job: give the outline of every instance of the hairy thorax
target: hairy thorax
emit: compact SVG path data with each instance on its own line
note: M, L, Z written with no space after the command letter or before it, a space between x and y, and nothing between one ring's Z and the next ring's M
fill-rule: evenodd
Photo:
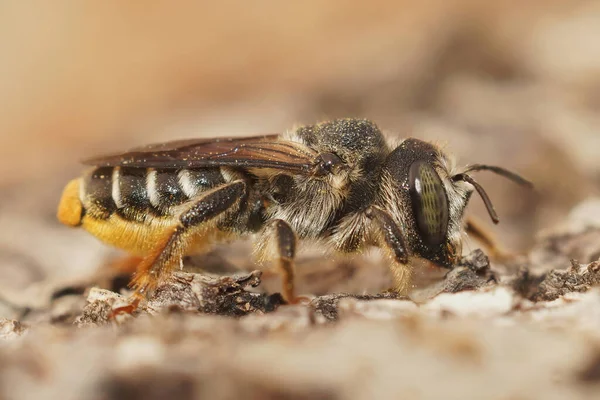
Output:
M321 236L334 219L343 203L346 193L344 189L333 187L329 179L310 179L303 177L293 177L285 175L278 175L272 179L268 194L271 201L267 207L266 214L269 219L281 219L289 223L300 238L317 238Z

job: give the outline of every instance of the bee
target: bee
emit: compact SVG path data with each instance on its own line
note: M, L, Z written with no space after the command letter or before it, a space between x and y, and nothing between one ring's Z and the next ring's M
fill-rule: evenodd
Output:
M472 172L488 170L530 187L529 181L503 168L479 164L457 169L451 157L435 145L415 138L404 139L394 146L373 122L363 119L340 119L296 128L284 134L243 137L183 140L151 145L121 154L104 156L85 161L91 167L83 176L68 183L64 190L57 214L60 221L68 226L81 227L101 240L137 256L140 260L130 284L134 292L134 308L140 300L146 298L179 267L184 256L206 251L211 244L248 236L254 237L258 261L275 260L283 282L282 296L289 304L298 301L294 288L294 261L298 240L318 241L339 253L358 253L372 246L384 249L389 255L395 290L405 295L410 288L414 265L423 260L444 267L451 267L461 256L464 232L470 233L492 246L492 238L475 224L463 221L465 209L473 192L480 194L494 223L498 223L498 217L486 192L471 176Z

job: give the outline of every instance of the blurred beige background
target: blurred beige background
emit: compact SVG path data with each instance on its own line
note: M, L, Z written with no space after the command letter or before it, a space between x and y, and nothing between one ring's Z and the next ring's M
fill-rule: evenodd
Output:
M279 132L298 123L312 123L325 118L357 116L371 118L385 130L399 136L415 136L443 142L463 163L478 162L502 165L520 172L534 181L538 190L529 193L505 180L482 173L478 178L494 201L503 222L495 229L509 248L524 252L533 241L535 233L560 221L572 206L599 191L600 179L600 1L552 0L486 2L474 0L386 1L318 1L288 2L260 0L252 2L154 1L108 0L100 2L58 1L0 2L0 201L0 261L11 282L28 282L49 274L66 274L97 263L105 249L85 233L58 226L53 216L62 186L81 171L78 161L87 156L152 141L188 137ZM475 197L469 209L491 226L480 200Z

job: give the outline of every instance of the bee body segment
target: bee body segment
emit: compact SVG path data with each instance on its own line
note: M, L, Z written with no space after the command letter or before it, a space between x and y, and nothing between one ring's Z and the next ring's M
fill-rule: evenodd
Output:
M194 201L205 192L226 182L219 167L173 170L115 166L117 167L96 167L86 172L83 176L68 183L64 190L58 209L57 216L59 221L68 226L79 226L104 242L138 255L144 255L151 250L155 242L163 237L165 232L178 223L178 216L188 204Z
M74 179L67 184L63 192L58 208L57 217L60 222L68 226L76 227L82 224L81 223L83 213L83 206L80 199L80 191L81 179Z

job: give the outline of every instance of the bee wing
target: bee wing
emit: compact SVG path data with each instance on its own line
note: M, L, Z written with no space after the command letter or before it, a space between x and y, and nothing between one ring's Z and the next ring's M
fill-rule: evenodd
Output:
M287 170L299 173L308 173L314 165L317 152L299 143L286 140L276 134L250 137L231 137L223 138L182 140L156 144L134 149L126 153L103 156L85 160L84 164L102 167L113 167L117 166L130 167L172 169L209 167L216 166L227 166L247 168L270 168Z

